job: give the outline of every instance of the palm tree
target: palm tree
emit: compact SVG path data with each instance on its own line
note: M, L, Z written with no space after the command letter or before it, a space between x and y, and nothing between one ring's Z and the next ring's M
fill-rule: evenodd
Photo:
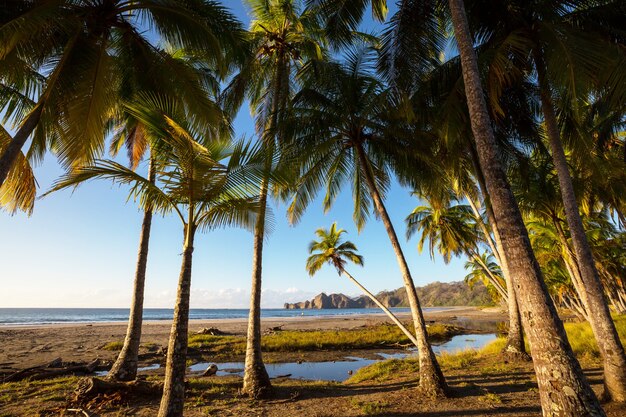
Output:
M486 105L474 46L462 0L449 0L449 6L463 70L463 76L472 129L480 163L499 228L510 271L516 278L516 292L519 296L522 315L529 339L540 392L541 403L545 414L556 414L574 416L605 416L599 402L584 376L567 340L564 329L542 278L542 274L533 253L524 223L497 154L497 147ZM559 387L568 387L567 393Z
M453 256L465 255L472 261L480 264L489 282L503 300L508 300L507 290L500 275L492 273L490 268L483 261L478 249L479 237L472 211L469 205L458 204L450 205L450 199L445 198L443 202L433 198L428 198L420 193L420 197L428 204L416 207L406 219L407 227L407 239L417 232L421 232L421 236L418 242L418 252L422 252L426 241L428 240L430 258L434 259L435 246L447 264Z
M351 281L373 301L377 305L378 305L415 345L418 346L418 342L413 335L390 310L362 285L350 274L345 269L345 265L348 260L357 265L363 266L363 260L362 256L358 255L356 246L350 241L342 242L341 235L347 232L343 229L337 229L336 223L333 223L329 229L320 228L315 231L320 240L311 242L309 246L309 252L311 255L307 260L306 269L311 277L320 270L323 265L327 263L332 265L336 268L339 275L344 275Z
M490 47L508 51L509 57L497 56L504 64L527 68L536 78L547 140L557 176L566 219L580 271L582 297L590 313L590 323L596 337L604 363L605 395L615 401L626 402L626 354L612 319L591 248L586 236L568 162L560 133L556 101L561 100L568 106L577 106L581 96L586 99L608 68L618 68L620 53L614 44L626 45L626 36L616 35L623 25L612 19L623 14L623 6L616 2L575 2L570 5L560 2L547 2L540 7L524 2L511 1L496 20L476 12L470 19L483 34L494 29L487 43ZM613 89L624 89L619 85L611 85ZM495 68L492 72L500 71L504 68ZM500 14L491 9L489 13ZM563 107L561 112L568 113Z
M146 100L152 104L128 104L128 111L148 127L152 148L155 153L157 184L114 161L100 160L93 165L79 168L66 175L54 185L52 191L75 186L90 179L100 178L131 186L131 193L135 198L139 198L142 205L163 213L174 212L181 222L184 233L182 259L173 322L168 346L163 396L158 417L179 417L183 415L190 292L192 260L195 234L198 229L208 230L237 224L252 230L258 210L258 201L254 195L258 193L258 185L264 175L264 158L258 149L240 142L235 144L221 141L211 141L214 133L195 125L185 117L184 107L176 105L176 100L156 96Z
M138 359L141 338L143 317L143 303L149 245L153 211L149 204L145 210L141 228L132 299L127 330L122 349L107 376L109 379L125 381L135 379L137 373ZM194 99L188 100L189 95L198 97L204 95L210 98L218 96L214 86L219 85L211 69L179 51L162 51L180 68L177 72L180 82L184 84L185 93L177 96L182 103L186 102L186 114L190 117L206 118L206 108L196 108ZM116 127L110 150L112 155L116 155L122 148L126 148L131 169L135 170L150 148L149 134L143 123L128 112L125 106L110 120ZM150 106L150 96L146 91L159 91L160 86L152 84L152 79L130 79L124 84L127 86L122 95L135 104L141 103L146 106ZM148 173L148 181L155 183L156 161L151 156L149 160ZM220 109L214 104L212 110L215 114L210 117L217 119L222 118ZM148 102L141 99L148 97Z
M503 280L502 271L499 265L494 260L493 254L484 253L475 258L467 261L464 266L465 269L471 271L465 276L464 280L470 287L470 288L478 282L482 282L487 289L494 301L502 300L500 290L492 284L494 277L498 277Z
M411 308L420 358L420 387L425 394L434 396L445 395L447 387L435 356L427 340L425 323L413 280L394 228L384 204L384 193L389 183L389 171L398 160L389 156L390 141L395 138L388 134L389 114L399 114L392 109L392 97L381 80L371 74L371 49L366 47L349 51L343 63L313 63L301 76L308 79L307 86L294 97L292 118L285 123L287 136L294 139L294 148L298 154L304 156L300 165L301 179L294 194L289 210L290 220L295 223L323 185L326 190L324 209L329 210L345 181L351 181L355 208L353 216L358 228L362 228L367 218L372 203L387 232L399 265Z
M45 82L41 89L21 91L32 101L32 106L22 107L13 115L17 131L0 156L0 185L2 185L28 139L32 138L31 152L40 157L49 147L55 151L65 166L79 165L96 157L100 152L108 129L107 118L119 103L118 93L124 86L124 80L149 78L168 92L186 88L177 78L178 67L150 42L148 32L142 28L148 26L160 36L161 40L176 47L191 49L226 68L225 51L236 51L241 31L238 23L218 2L211 0L160 1L148 0L129 2L118 0L95 2L86 0L69 2L26 2L27 6L3 20L0 29L0 81L8 87L21 88L21 83L10 70L19 57L30 70L44 70ZM208 106L204 96L195 96L198 106Z
M318 18L315 13L303 8L300 0L246 0L253 17L250 27L251 44L253 53L238 75L232 80L225 93L226 108L233 112L238 108L246 94L250 101L256 121L257 132L266 148L267 155L278 152L282 142L278 133L282 116L292 95L294 74L303 61L312 58L321 59L323 55L319 38ZM261 344L261 306L263 243L266 236L266 215L268 194L272 185L268 177L261 185L260 210L254 233L251 292L243 388L243 392L254 397L263 397L271 392L271 383L262 359Z
M6 180L0 187L0 207L12 214L21 211L31 215L36 197L36 182L31 165L25 155L20 152L13 166L9 172ZM0 125L0 153L4 147L8 146L12 138L9 133Z

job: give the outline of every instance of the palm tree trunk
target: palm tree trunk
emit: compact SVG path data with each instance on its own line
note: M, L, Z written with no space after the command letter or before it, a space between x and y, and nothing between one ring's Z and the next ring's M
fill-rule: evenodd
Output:
M26 142L35 129L41 117L44 107L43 102L39 102L36 106L28 115L13 138L0 157L0 186L2 186Z
M182 417L184 407L186 362L188 339L188 328L190 295L192 264L193 242L196 227L193 223L193 218L189 218L189 223L186 227L185 239L173 321L168 345L163 393L157 417Z
M370 292L356 280L353 276L346 271L342 269L341 272L349 279L362 291L377 305L385 312L388 316L403 332L416 347L419 347L419 343L415 337L389 309L382 303Z
M127 381L134 380L137 374L138 358L142 329L142 324L144 293L147 263L152 219L153 212L151 206L145 210L141 229L139 247L133 291L133 298L130 311L129 321L123 347L115 362L107 376L108 379L120 381ZM149 169L148 180L153 184L155 179L155 167L154 162L151 158Z
M499 229L491 206L478 159L474 145L471 143L469 147L479 186L485 202L485 209L490 226L493 233L496 253L498 254L499 263L504 277L508 295L507 301L508 305L509 329L508 328L507 340L502 352L511 359L529 360L530 358L526 351L524 340L524 335L518 301L518 296L515 291L515 287L514 282L509 270L508 264L501 240ZM485 227L482 220L478 223ZM477 213L476 208L472 209ZM493 247L493 242L489 244Z
M454 30L460 54L464 82L472 129L480 164L501 236L511 275L515 277L515 290L519 298L522 317L529 341L540 394L541 405L545 416L597 417L605 414L598 400L583 374L579 363L575 358L554 305L549 295L538 264L531 247L529 238L518 207L497 155L497 146L491 125L480 79L477 60L462 0L449 0Z
M262 264L263 242L265 235L265 220L269 179L265 177L261 186L260 199L260 207L254 234L254 243L250 308L248 322L246 351L244 371L243 387L242 391L246 394L255 398L265 397L271 391L272 387L269 376L262 360L261 337L261 316Z
M255 227L250 307L247 334L247 342L242 392L255 398L264 397L271 393L272 387L270 380L262 359L261 334L261 323L260 314L261 308L263 241L265 237L265 228L267 201L267 196L269 189L269 179L264 177L260 192L260 209ZM284 52L280 51L278 55L275 77L273 81L274 95L271 114L262 137L267 153L273 153L278 138L275 131L278 124L278 111L285 107L286 96L282 90L283 78L286 71L284 67L285 63ZM271 158L267 160L266 168L271 170Z
M444 377L431 347L427 340L427 333L425 323L414 283L396 233L377 188L374 179L369 163L360 144L356 144L355 147L364 176L369 189L376 209L388 234L400 268L411 309L418 345L420 372L420 391L429 396L446 396L448 388Z
M560 138L556 116L545 71L544 61L540 51L535 49L535 62L537 70L540 93L547 135L552 155L552 159L556 170L568 226L579 267L583 286L582 290L586 295L586 306L589 313L590 323L595 335L598 346L604 362L604 376L605 396L609 399L621 402L626 401L626 355L612 319L608 305L605 298L603 288L595 265L591 248L587 239L579 211L576 197L566 158Z

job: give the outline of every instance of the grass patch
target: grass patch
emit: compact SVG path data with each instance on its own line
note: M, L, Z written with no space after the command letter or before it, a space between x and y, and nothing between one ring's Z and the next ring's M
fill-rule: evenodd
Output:
M376 415L380 414L385 411L385 409L389 407L389 403L384 401L373 401L375 402L368 401L364 401L353 399L351 401L352 406L358 409L366 415Z
M417 359L390 359L367 366L360 369L351 377L345 383L357 383L365 381L373 381L380 382L388 380L398 376L398 374L412 374L417 375L419 368L419 363Z
M123 341L114 341L108 343L102 347L103 350L112 351L121 351L124 345Z
M466 368L473 365L477 362L480 357L479 351L471 349L467 349L452 353L446 352L442 352L437 358L439 363L441 367L451 369L461 369Z
M600 357L599 349L589 323L585 322L579 323L565 323L565 327L570 343L575 354L578 356L596 359ZM626 316L614 316L613 318L620 337L623 342L626 341Z
M5 383L0 385L0 404L9 404L19 402L36 397L47 402L60 401L64 401L68 394L73 391L79 378L71 376L47 380L37 381L22 381Z
M262 349L266 352L288 352L307 351L364 349L382 347L390 347L400 344L409 344L410 342L400 329L392 325L381 325L371 327L337 331L333 330L313 331L283 331L262 337ZM226 354L236 355L245 353L245 337L235 336L191 335L189 339L189 347L199 349L206 349L215 355ZM428 327L429 337L439 340L448 338L459 333L459 329L453 326L438 324Z

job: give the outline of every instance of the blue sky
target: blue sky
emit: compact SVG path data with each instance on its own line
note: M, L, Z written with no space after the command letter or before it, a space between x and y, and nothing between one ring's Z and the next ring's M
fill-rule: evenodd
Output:
M0 211L0 307L128 307L130 300L142 214L131 200L127 202L127 189L99 181L85 184L74 191L59 192L38 201L31 217L20 214L12 216ZM313 203L298 225L287 225L284 204L272 203L275 227L265 244L264 258L263 307L282 307L284 302L301 301L322 292L342 292L349 295L359 294L350 282L342 278L329 266L310 279L304 268L309 244L317 227L328 227L335 221L350 233L346 237L356 244L365 261L365 267L349 266L349 271L373 292L402 287L402 280L387 235L381 223L373 217L359 235L352 220L352 205L350 188L347 184L332 210L326 214L322 213L321 199ZM247 308L251 273L252 234L244 230L229 229L198 235L195 245L191 308ZM181 257L182 231L177 218L157 216L153 223L147 275L145 307L173 307ZM419 255L416 248L417 238L403 244L416 285L423 285L433 281L455 281L464 278L463 261L456 259L446 266L440 258L431 260L427 253ZM404 219L419 202L406 190L395 183L388 195L386 206L401 238L405 232ZM54 157L50 156L35 170L40 190L45 191L62 172ZM235 122L236 135L252 135L254 131L248 108L243 108ZM240 2L230 0L225 2L246 23L250 20ZM368 17L366 22L367 30L376 27Z

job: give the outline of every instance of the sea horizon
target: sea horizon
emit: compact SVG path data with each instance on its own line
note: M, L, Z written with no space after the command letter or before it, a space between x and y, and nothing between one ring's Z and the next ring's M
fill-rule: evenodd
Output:
M35 307L31 308L0 308L0 326L35 325L85 323L123 322L128 320L130 309L126 308L56 308ZM379 308L326 309L303 309L263 308L260 315L264 318L317 317L368 315L375 314L384 314ZM191 308L189 318L191 320L214 320L247 318L249 309L233 308ZM170 308L145 308L143 316L144 321L163 321L172 319L174 310ZM422 310L429 312L444 311L455 307L427 307ZM410 313L410 307L390 308L394 313Z

